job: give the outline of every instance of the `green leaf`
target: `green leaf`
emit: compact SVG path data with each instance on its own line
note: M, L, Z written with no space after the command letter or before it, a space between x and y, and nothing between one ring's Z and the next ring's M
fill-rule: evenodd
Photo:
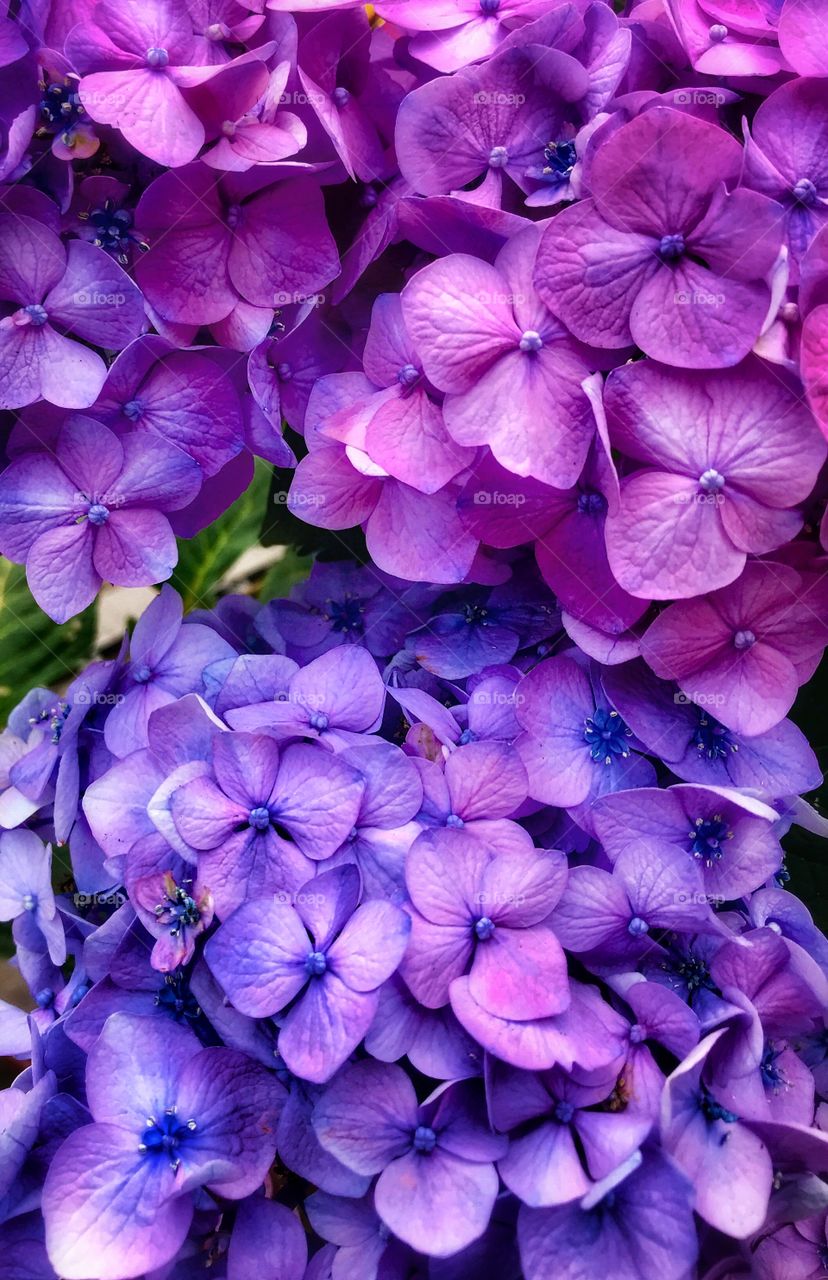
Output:
M257 459L253 481L248 488L225 513L192 539L179 541L179 562L170 582L183 598L185 611L195 608L210 608L215 603L218 583L244 551L257 543L269 487L269 466Z
M10 711L33 686L62 686L70 682L92 655L96 630L96 602L89 606L83 613L61 625L56 624L43 613L30 594L26 581L24 568L0 558L0 723L4 723Z

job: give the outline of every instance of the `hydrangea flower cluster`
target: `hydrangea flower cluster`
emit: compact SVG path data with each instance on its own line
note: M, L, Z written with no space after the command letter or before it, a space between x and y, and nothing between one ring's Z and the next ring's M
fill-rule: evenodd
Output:
M385 0L371 7L347 0L24 0L0 18L0 553L25 567L34 600L58 624L86 609L104 584L161 587L116 652L95 659L62 690L32 689L0 733L0 920L10 923L31 1012L0 1002L0 1054L19 1059L21 1074L0 1096L0 1272L33 1280L480 1280L738 1280L820 1276L828 1270L828 943L791 887L782 843L794 823L824 838L828 823L804 797L824 781L816 755L788 713L828 647L828 9L812 0ZM330 540L357 530L362 559L321 558L287 600L230 595L188 615L171 584L180 540L202 532L249 488L256 456L274 467L275 501Z
M118 1280L210 1274L241 1280L264 1263L285 1280L387 1276L479 1276L482 1257L515 1277L783 1275L791 1250L802 1268L822 1266L828 1203L826 1102L828 943L788 889L781 839L794 821L820 831L826 824L799 796L821 781L816 756L779 705L763 728L743 723L743 693L689 696L667 667L690 648L678 603L660 615L661 641L641 657L597 660L575 641L536 568L505 586L422 589L363 566L320 562L288 601L226 597L215 611L184 619L178 594L165 585L115 659L93 663L60 697L38 688L15 710L1 739L0 916L12 921L19 968L32 994L34 1013L0 1006L0 1050L32 1061L1 1099L4 1179L0 1244L36 1280ZM782 563L756 561L756 573L794 574ZM767 651L791 663L774 632Z

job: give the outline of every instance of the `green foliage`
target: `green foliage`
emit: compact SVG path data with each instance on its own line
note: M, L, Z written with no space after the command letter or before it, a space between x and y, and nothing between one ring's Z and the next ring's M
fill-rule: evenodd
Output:
M52 622L34 601L27 586L24 568L0 558L0 724L4 724L10 711L33 686L60 687L69 683L88 660L93 650L96 621L96 604L91 605L80 615L61 625Z
M254 477L249 487L226 512L191 540L179 540L179 562L170 582L183 598L185 613L194 608L208 608L215 605L219 581L244 551L256 544L268 493L270 467L257 459Z

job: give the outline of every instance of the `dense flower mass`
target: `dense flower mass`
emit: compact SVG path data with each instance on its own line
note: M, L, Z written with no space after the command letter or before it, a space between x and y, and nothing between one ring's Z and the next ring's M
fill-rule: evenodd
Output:
M790 715L828 648L828 9L810 0L420 0L37 0L0 14L0 554L23 566L34 601L57 624L76 618L107 584L160 588L128 634L60 688L28 691L0 734L0 921L10 929L30 1011L0 1001L0 1049L21 1071L0 1096L0 1274L26 1280L602 1280L788 1280L828 1274L828 948L785 861L792 826L824 839L819 758ZM189 615L171 578L182 542L209 528L250 487L256 457L271 466L280 533L320 550L307 577L279 600L232 594Z

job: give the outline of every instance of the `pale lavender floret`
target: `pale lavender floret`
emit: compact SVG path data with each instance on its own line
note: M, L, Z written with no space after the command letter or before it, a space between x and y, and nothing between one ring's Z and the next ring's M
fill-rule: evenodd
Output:
M422 783L422 806L415 818L422 827L461 831L500 852L524 852L532 843L513 818L519 811L528 793L526 772L517 754L501 742L471 742L449 751L443 768L428 758L417 760L417 767Z
M564 1280L577 1280L586 1264L593 1275L611 1275L619 1280L683 1280L695 1263L698 1247L693 1217L693 1189L690 1180L660 1153L646 1156L636 1153L579 1200L555 1209L521 1209L518 1224L518 1234L527 1280L543 1280L553 1266Z
M363 365L368 384L359 385L347 375L340 375L342 388L353 388L353 400L319 423L322 434L361 451L382 471L422 493L434 494L472 462L473 454L447 425L430 382L443 389L437 379L425 377L423 345L412 336L400 295L382 294L375 301L363 356ZM337 374L332 376L330 387L336 385Z
M137 623L131 641L128 667L105 723L104 735L107 746L119 759L148 746L147 725L153 710L173 702L184 694L202 691L204 671L211 663L236 656L234 650L212 630L193 621L182 625L183 609L181 598L166 584Z
M428 1008L439 1008L450 1001L462 1023L464 1019L454 1000L456 987L492 1015L507 1022L527 1023L564 1013L570 1001L564 957L546 921L564 890L566 871L562 854L526 849L497 853L464 831L440 830L421 835L406 859L406 882L411 900L412 937L399 972L417 999Z
M218 341L236 350L251 350L266 338L273 322L273 308L303 301L331 281L339 266L335 246L324 219L321 191L309 177L261 186L260 175L230 174L219 178L207 167L193 165L163 174L146 189L136 210L136 222L152 246L136 265L136 276L150 304L166 322L190 325L210 324Z
M508 242L491 265L466 255L450 255L423 269L409 282L403 294L403 315L430 382L447 393L444 408L446 427L457 443L466 446L488 444L497 460L508 470L562 488L570 487L581 473L595 428L591 405L581 386L591 369L568 333L540 299L531 279L540 237L535 228L526 228Z
M802 517L796 507L809 496L825 456L825 444L795 385L767 372L758 362L743 364L739 369L704 374L671 372L647 360L612 372L606 386L605 403L611 442L632 460L646 465L622 481L619 506L607 516L606 535L610 567L621 586L637 595L659 599L693 596L731 583L743 571L748 553L767 553L790 541L800 529Z
M415 762L392 744L378 742L346 748L339 757L359 772L364 780L364 790L355 823L341 847L328 862L331 867L352 863L359 869L364 894L370 898L386 898L399 902L404 896L404 858L421 828L416 818L423 802L423 787Z
M633 785L649 785L654 776L651 764L634 752L636 742L631 730L610 702L597 678L593 679L572 657L564 656L547 659L526 676L519 687L520 701L515 714L524 731L516 742L529 776L531 796L546 803L571 808L606 793Z
M811 242L828 220L828 117L822 87L818 80L803 78L783 84L759 106L750 128L746 130L744 184L776 200L786 209L786 238L790 251L793 282L798 279L800 263Z
M117 431L151 431L181 448L197 461L206 477L212 476L241 452L244 442L242 407L234 386L212 359L198 351L177 351L167 342L155 336L145 336L130 345L113 364L95 407L95 416Z
M27 576L34 598L59 623L79 612L94 599L103 579L124 586L149 585L169 577L177 561L177 548L166 512L183 507L198 493L203 475L197 463L174 445L134 432L120 438L93 419L75 414L62 427L57 444L57 458L45 453L27 453L14 460L0 478L0 546L7 557L27 565Z
M713 1092L706 1088L703 1076L707 1055L724 1032L720 1030L705 1038L684 1060L667 1081L662 1107L662 1141L665 1149L693 1182L695 1209L704 1220L731 1236L743 1238L759 1230L764 1219L771 1189L772 1171L770 1156L764 1144L741 1123L735 1113L720 1103Z
M780 206L763 195L737 186L742 156L737 140L717 126L663 105L643 112L608 138L594 157L590 172L591 198L569 207L553 219L544 233L535 268L536 287L546 302L580 340L604 347L621 348L635 344L652 357L685 369L734 366L749 353L762 329L771 298L767 280L781 247Z
M0 407L17 409L41 398L67 408L84 408L93 404L106 378L106 364L93 347L114 351L122 349L146 328L142 294L125 272L101 249L76 239L65 246L52 229L30 217L1 213L0 218L0 297L4 314L0 324L0 353L4 370L0 383Z
M377 729L381 721L385 700L385 691L375 659L361 646L339 646L313 660L289 678L285 695L266 702L254 702L226 713L228 721L236 730L267 730L274 738L286 739L297 737L317 739L336 750Z
M490 1110L495 1128L510 1135L509 1150L497 1165L506 1186L524 1203L537 1208L563 1205L588 1192L593 1183L601 1181L638 1150L648 1135L658 1114L657 1102L634 1090L639 1083L626 1074L627 1062L623 1075L616 1078L615 1071L572 1076L558 1068L538 1075L492 1064L489 1086Z
M713 914L699 869L692 858L673 846L653 847L644 843L629 845L615 860L612 875L600 868L586 865L573 868L561 899L550 921L564 946L583 957L587 967L618 972L635 967L646 956L653 962L660 952L659 931L689 934L725 932Z
M59 965L66 959L66 944L63 923L57 911L51 883L51 847L45 844L31 831L17 830L0 834L0 920L12 920L25 912L29 914L46 942L52 962Z
M66 54L82 74L78 93L92 120L119 129L127 141L159 164L177 167L194 159L205 140L205 127L198 113L212 97L223 102L225 114L233 120L254 104L267 83L266 66L257 54L246 55L247 77L234 76L232 65L213 64L209 39L195 32L188 13L179 11L169 0L127 0L121 6L98 0L70 32L66 41Z
M43 1194L48 1254L64 1277L80 1280L94 1270L101 1280L122 1280L164 1264L175 1254L189 1229L197 1188L207 1185L226 1199L242 1199L258 1187L275 1154L275 1127L278 1095L275 1079L243 1055L229 1048L203 1048L191 1032L152 1020L114 1014L87 1058L87 1096L93 1122L69 1136L52 1162Z
M182 775L180 784L169 789L169 813L173 827L193 861L197 860L206 887L211 891L221 918L260 893L295 892L314 874L314 863L331 855L354 826L364 786L360 773L314 743L292 743L282 749L270 736L242 733L218 733L208 747L213 773Z
M279 1029L279 1051L290 1071L317 1084L329 1080L360 1042L371 1023L378 1001L377 990L396 968L407 946L410 922L406 913L389 903L374 901L359 906L359 875L352 865L320 874L295 896L293 905L287 895L273 898L268 906L253 902L243 905L224 924L205 949L209 965L235 1007L250 1016L273 1016L291 1006Z
M755 798L722 788L681 785L665 789L645 788L619 792L599 799L594 810L595 833L612 863L633 847L646 844L654 861L660 859L662 850L681 849L701 869L705 890L713 901L734 900L759 888L779 870L783 855L776 833L777 812Z
M735 583L702 597L674 603L655 619L646 632L644 650L647 662L659 678L676 680L688 698L702 708L715 708L716 718L736 733L749 738L775 728L791 708L799 686L812 676L828 640L828 613L823 582L810 582L787 565L753 560Z
M440 1257L452 1254L473 1241L484 1232L499 1188L493 1163L505 1150L507 1141L490 1131L475 1084L460 1083L439 1091L419 1107L411 1081L399 1066L365 1062L354 1065L338 1077L314 1110L313 1125L323 1145L356 1172L380 1175L374 1191L375 1208L388 1228L402 1240L430 1256Z

